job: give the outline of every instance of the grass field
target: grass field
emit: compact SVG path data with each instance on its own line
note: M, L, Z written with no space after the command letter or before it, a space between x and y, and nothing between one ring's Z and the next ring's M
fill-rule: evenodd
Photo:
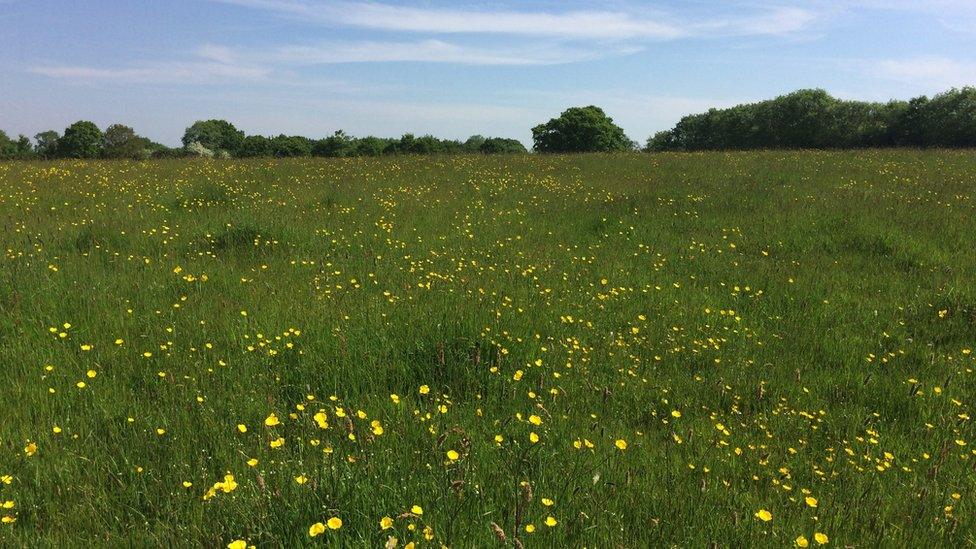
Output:
M400 547L518 546L534 547L757 546L976 546L976 438L971 417L976 391L976 156L971 152L844 152L408 158L277 161L0 163L0 512L0 546L225 546L239 540L257 546L383 546L393 536Z

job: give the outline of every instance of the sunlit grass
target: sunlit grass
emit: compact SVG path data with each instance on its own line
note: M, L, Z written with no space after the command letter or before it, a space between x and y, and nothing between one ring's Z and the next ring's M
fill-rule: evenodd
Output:
M976 159L971 152L892 152L402 158L336 160L0 163L0 518L0 545L294 546L299 545L396 546L709 546L963 546L976 544L973 521L976 444L972 424L976 335Z

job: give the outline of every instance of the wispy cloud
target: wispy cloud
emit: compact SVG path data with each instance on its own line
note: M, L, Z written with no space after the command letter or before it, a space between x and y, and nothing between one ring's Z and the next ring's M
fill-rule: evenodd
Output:
M304 65L374 62L417 62L483 65L547 65L582 61L605 56L611 53L624 54L634 52L634 48L595 49L570 48L556 44L525 47L507 47L485 48L466 46L432 39L408 42L371 41L326 43L313 46L297 45L279 47L268 53L255 53L255 57L269 63Z
M310 23L324 24L393 31L439 34L499 34L553 37L569 39L628 40L670 40L719 33L733 35L773 35L798 31L818 18L816 13L799 7L775 7L756 10L749 16L684 19L671 12L643 9L640 14L623 11L593 10L556 12L444 8L428 7L420 8L369 2L328 2L312 0L212 0L217 2L265 10Z
M233 51L225 47L213 45L203 45L196 53L193 59L185 61L163 62L152 62L126 67L102 67L71 65L47 65L30 67L30 72L54 78L88 82L107 81L141 83L215 83L240 80L260 80L266 78L271 72L270 68L258 64L241 62Z

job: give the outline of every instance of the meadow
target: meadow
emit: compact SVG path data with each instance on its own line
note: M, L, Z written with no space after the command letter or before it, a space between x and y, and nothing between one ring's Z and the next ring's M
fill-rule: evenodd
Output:
M648 547L899 547L976 545L976 440L971 416L976 392L976 156L971 151L886 151L404 157L280 160L0 162L0 546Z

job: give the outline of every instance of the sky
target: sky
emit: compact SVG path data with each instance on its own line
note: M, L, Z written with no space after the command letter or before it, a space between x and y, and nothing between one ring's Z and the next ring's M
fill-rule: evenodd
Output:
M323 0L0 0L0 128L12 135L62 129L78 119L92 120L103 128L118 121L163 144L178 145L185 127L200 119L225 118L249 134L325 136L340 128L353 135L398 136L407 132L462 139L474 134L515 138L530 144L532 128L572 106L599 105L637 142L673 125L682 115L773 97L800 88L822 88L840 98L872 100L904 99L976 83L976 0L702 0L581 2L577 0L467 1Z

